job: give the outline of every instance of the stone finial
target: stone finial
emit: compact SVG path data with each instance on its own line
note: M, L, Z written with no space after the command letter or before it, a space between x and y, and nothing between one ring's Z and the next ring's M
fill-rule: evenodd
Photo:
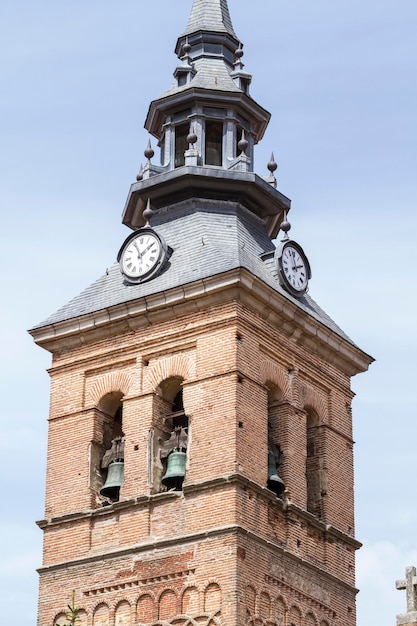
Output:
M149 161L153 158L154 154L154 150L153 150L151 145L151 141L149 139L147 147L144 152L144 154L145 158Z
M406 578L402 580L396 580L396 586L397 590L406 590L407 612L406 614L397 615L397 626L414 626L417 622L417 584L416 567L406 567Z
M284 216L280 226L280 230L282 230L284 234L283 242L289 239L288 233L291 228L291 224L289 222L287 218L287 213L288 212L284 211Z
M187 59L191 50L191 46L188 41L188 36L182 48L183 56Z
M148 198L146 207L144 211L143 212L143 217L145 218L146 222L145 226L146 225L148 228L150 225L150 221L154 214L154 212L151 207L151 203L149 198Z
M188 144L193 146L196 143L198 139L197 135L195 132L193 123L192 125L191 123L189 133L187 136L187 140Z
M185 151L184 156L184 164L187 166L198 166L198 152L196 148L196 144L198 140L198 137L195 131L194 123L191 122L189 132L187 136L187 141L189 146L188 150Z
M275 175L275 171L277 170L278 166L275 160L274 154L272 151L270 160L267 165L267 169L269 170L269 175L265 177L263 177L265 181L275 188L277 187L277 181Z
M239 43L239 47L235 50L235 63L234 61L235 70L243 70L244 66L243 61L242 63L242 58L244 54L243 48L241 43Z
M238 147L241 152L241 154L245 154L247 149L249 145L249 143L246 138L244 130L242 130L241 138L238 143Z
M243 48L241 43L239 41L239 46L237 49L236 48L235 55L237 59L241 59L243 57L244 53Z
M136 178L136 179L138 182L142 180L143 178L143 165L141 164L137 175Z
M274 172L277 170L278 166L278 165L275 160L274 154L272 151L270 161L268 162L267 167L271 174L272 175L274 175Z

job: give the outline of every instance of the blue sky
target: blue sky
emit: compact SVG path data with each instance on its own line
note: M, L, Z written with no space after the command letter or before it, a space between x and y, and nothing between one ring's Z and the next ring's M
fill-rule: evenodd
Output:
M245 69L253 74L252 96L273 114L272 121L256 153L255 171L264 176L272 149L278 162L279 189L292 199L291 235L303 245L312 265L311 295L363 349L378 359L369 372L353 379L356 468L357 536L365 545L358 555L358 625L391 626L405 607L405 594L395 590L395 579L403 577L405 567L417 563L416 508L416 354L417 110L417 5L415 0L261 0L256 3L228 0L235 30L245 45ZM60 0L7 0L0 5L0 256L3 290L0 331L3 357L1 367L3 486L0 568L3 620L10 626L23 626L35 623L37 592L36 568L41 564L41 533L33 521L42 518L49 386L49 354L36 347L25 331L61 306L98 277L112 264L128 230L121 225L120 217L130 184L134 181L148 138L143 126L149 103L169 88L177 61L173 51L176 39L186 26L192 0L158 1Z

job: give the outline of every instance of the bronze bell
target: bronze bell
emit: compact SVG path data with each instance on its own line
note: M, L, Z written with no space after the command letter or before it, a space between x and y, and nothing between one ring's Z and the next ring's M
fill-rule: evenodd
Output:
M102 488L100 490L100 494L104 496L113 500L118 500L120 488L124 482L124 460L115 460L108 465L108 469L106 481Z
M186 463L186 453L179 450L175 450L168 456L167 463L167 470L161 481L164 486L169 490L173 489L177 490L181 490L185 475Z
M285 489L285 485L283 481L278 474L277 469L276 457L273 451L270 448L268 451L268 476L267 487L275 493L279 497L284 493Z

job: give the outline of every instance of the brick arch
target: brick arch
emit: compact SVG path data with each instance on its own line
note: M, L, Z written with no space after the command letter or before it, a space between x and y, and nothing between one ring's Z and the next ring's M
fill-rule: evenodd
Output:
M286 619L286 615L288 610L288 606L286 601L281 595L275 598L273 605L273 618L275 622L278 626L284 626Z
M186 616L177 616L170 620L158 620L151 623L150 626L223 626L222 620L215 616L208 616L204 614L200 614L194 618Z
M194 618L191 617L181 616L175 619L170 622L159 622L153 626L223 626L221 620L216 616L208 615L204 614L200 614Z
M61 612L53 619L53 625L56 626L59 624L59 626L66 626L67 622L67 617L65 612ZM77 626L87 626L87 612L83 609L79 609L78 614L79 619L77 622Z
M204 591L204 612L207 613L214 614L220 611L222 607L222 593L220 585L215 581L211 581L206 587Z
M130 598L126 595L122 595L124 596L118 596L114 601L111 607L112 611L116 611L120 604L124 602L128 604L132 607L136 603L133 601L132 603L132 598Z
M160 385L162 381L172 378L179 378L186 380L193 377L195 368L192 359L182 354L178 354L170 357L160 359L154 364L145 369L147 379L147 383L152 390L155 390Z
M308 611L305 617L304 622L305 626L318 626L318 620L312 611Z
M171 619L177 615L179 607L178 604L178 597L176 592L171 588L165 588L159 596L158 601L158 619L161 621L166 621Z
M249 584L246 588L245 593L245 603L246 609L252 617L255 615L256 609L256 591L254 587L250 585Z
M120 392L123 396L127 396L132 382L131 375L126 372L110 372L112 373L105 374L99 377L94 383L89 390L88 397L88 402L94 405L98 405L102 397L112 392Z
M184 590L181 597L181 613L184 615L196 615L200 608L200 594L198 588L194 585L187 585Z
M143 623L147 624L153 622L156 616L157 601L154 595L150 591L142 594L137 598L136 605L136 619L139 623Z
M316 412L320 420L321 419L327 421L328 413L328 407L327 403L319 393L309 386L301 384L299 393L300 403L301 407L305 409L305 410L312 409Z
M262 383L266 385L270 382L279 388L283 395L283 399L289 401L291 398L291 393L288 376L285 370L269 359L263 359L260 363L260 375Z
M222 623L220 619L219 619L215 616L211 616L207 622L207 626L222 626Z
M269 620L271 613L271 599L268 593L264 591L262 591L259 596L258 615L264 620Z
M115 626L132 626L133 622L132 607L129 601L125 598L119 601L116 606L114 612L114 622Z
M95 606L93 613L93 617L92 626L109 626L110 620L110 611L109 607L106 603L100 602Z
M287 620L288 626L301 626L302 622L303 615L301 610L297 605L293 604L290 608L287 615L288 615Z

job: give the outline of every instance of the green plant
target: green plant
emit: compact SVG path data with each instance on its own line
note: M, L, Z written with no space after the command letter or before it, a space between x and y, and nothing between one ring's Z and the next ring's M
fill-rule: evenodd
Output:
M78 614L80 609L75 607L75 589L72 592L72 600L71 605L67 605L68 609L66 613L66 620L65 624L56 624L56 626L76 626L77 623L81 621L81 619Z

